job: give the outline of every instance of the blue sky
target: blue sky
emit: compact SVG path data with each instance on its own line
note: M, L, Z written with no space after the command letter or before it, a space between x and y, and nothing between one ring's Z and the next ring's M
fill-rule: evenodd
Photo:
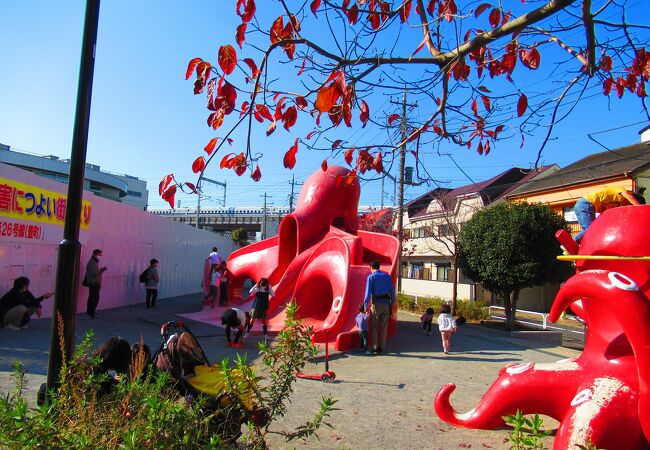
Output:
M218 46L227 43L234 45L234 27L241 22L235 14L235 1L196 1L110 0L101 3L87 161L111 172L134 175L148 182L151 207L161 207L166 204L156 196L158 181L170 171L183 181L196 181L189 167L215 133L205 124L206 114L204 97L192 95L192 82L183 79L189 59L200 56L215 63ZM77 0L55 2L43 0L2 0L0 6L0 142L20 151L68 158L70 154L85 1ZM621 100L595 95L574 111L570 119L557 127L544 153L543 163L564 166L582 157L604 149L588 138L589 133L607 147L614 148L638 142L638 132L645 124L640 104L634 96L628 95ZM218 170L218 158L208 169L206 176L227 183L227 206L261 206L263 192L268 193L274 206L287 206L292 174L299 183L320 166L324 153L299 151L297 167L291 172L282 166L282 157L296 136L279 127L268 140L262 130L253 135L253 145L265 154L260 164L264 178L256 184L247 174L240 178L231 171ZM499 143L487 157L472 150L442 146L441 151L449 150L454 160L430 148L421 150L428 172L444 186L452 187L486 179L512 166L531 167L542 136L527 137L525 148L520 148L519 138ZM362 204L380 204L381 181L362 182ZM357 127L346 134L348 141L362 145L376 138L377 130L361 129ZM390 106L390 97L368 98L373 115ZM409 201L432 187L406 187L405 198ZM178 195L183 206L195 206L196 197ZM392 203L393 187L387 182L385 204ZM230 151L243 151L237 140ZM258 11L263 15L262 7L264 0L258 0ZM648 21L647 15L636 15L639 21ZM210 194L221 197L221 190L213 190ZM416 116L422 112L417 108L410 113Z

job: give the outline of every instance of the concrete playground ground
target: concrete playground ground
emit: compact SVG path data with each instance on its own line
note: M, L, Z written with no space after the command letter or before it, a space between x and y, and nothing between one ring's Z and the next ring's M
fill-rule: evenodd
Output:
M269 436L270 448L341 449L386 449L409 448L422 449L489 448L508 449L508 429L490 431L455 428L439 420L433 410L433 399L439 388L448 383L454 382L458 388L451 397L452 405L461 413L475 406L505 364L524 362L552 362L569 357L579 357L579 351L524 339L513 338L502 332L470 324L462 326L452 339L452 352L446 356L442 351L439 334L423 335L418 328L419 320L415 314L399 312L398 335L387 344L387 353L379 356L368 356L357 352L332 354L329 368L336 373L336 381L329 383L299 379L287 414L272 426L274 430L289 430L311 419L323 395L338 399L337 408L328 420L331 427L323 426L317 436L304 441L286 442L280 433ZM226 357L235 357L235 351L225 345L224 329L181 318L175 315L201 310L199 294L160 300L155 309L148 309L142 304L111 310L100 310L96 321L77 315L76 335L79 340L89 329L94 331L96 345L117 334L132 343L143 339L154 351L160 341L159 330L161 324L169 320L183 319L195 334L212 364ZM12 391L11 367L14 360L21 360L28 374L27 399L35 404L36 391L46 377L51 323L50 318L30 321L29 329L16 332L0 328L0 394ZM259 363L256 344L261 337L254 335L246 341L243 349L252 363ZM306 373L319 373L325 370L320 358L305 369ZM544 418L548 429L556 425L552 419ZM547 449L552 447L552 437L545 441Z

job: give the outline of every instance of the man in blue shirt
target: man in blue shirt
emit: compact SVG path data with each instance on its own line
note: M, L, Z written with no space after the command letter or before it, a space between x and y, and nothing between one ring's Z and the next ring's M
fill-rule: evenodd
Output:
M375 260L370 263L371 273L367 279L364 301L364 307L370 314L370 330L375 353L381 354L385 346L388 322L391 315L392 305L396 297L392 279L389 274L380 270L380 262ZM379 325L379 341L377 338L377 328Z

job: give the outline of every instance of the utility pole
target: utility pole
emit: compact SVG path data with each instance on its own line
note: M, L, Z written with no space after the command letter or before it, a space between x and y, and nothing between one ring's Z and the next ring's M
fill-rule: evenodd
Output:
M266 239L266 221L267 201L267 197L269 197L266 192L264 194L259 196L264 198L263 211L262 225L261 236L262 240Z
M405 165L406 147L407 129L406 110L407 104L406 99L406 86L404 86L402 104L402 117L401 126L402 144L400 148L399 169L399 186L398 209L398 230L399 250L398 273L398 284L397 289L399 293L401 291L402 277L402 265L401 261L403 238L403 223L404 201L404 175ZM412 107L417 105L407 105ZM396 102L390 101L393 103L398 103Z
M304 183L296 183L295 180L295 175L292 174L292 179L290 183L291 185L291 192L289 200L289 208L290 212L293 212L294 206L293 208L294 198L294 186L296 185L300 186Z
M201 191L201 186L203 181L218 185L223 187L224 190L223 205L224 208L226 204L226 182L219 182L215 180L205 177L201 175L196 187L197 192L197 196L196 223L196 228L199 229L200 213Z

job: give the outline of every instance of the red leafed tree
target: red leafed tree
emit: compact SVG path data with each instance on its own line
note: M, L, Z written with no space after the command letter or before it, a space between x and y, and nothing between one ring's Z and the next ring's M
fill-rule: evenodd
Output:
M556 123L569 117L574 105L591 97L591 89L609 97L639 96L646 118L650 119L644 103L650 71L649 27L625 22L625 2L574 0L479 2L456 0L321 0L264 2L264 15L253 0L232 0L223 6L234 8L240 20L232 24L232 42L214 43L218 60L210 62L199 57L190 60L185 77L194 81L193 93L207 96L207 123L218 135L206 145L207 158L194 161L200 177L224 145L233 145L231 134L244 128L245 142L236 142L234 152L220 156L220 168L233 169L240 176L250 171L253 180L261 179L261 149L252 148L251 136L276 133L308 128L285 153L284 164L290 170L307 150L329 151L321 166L326 170L328 158L340 158L350 165L351 176L361 176L369 170L382 174L384 165L392 162L394 150L404 145L418 158L420 147L446 143L488 154L502 140L515 138L523 144L525 135L540 134L543 144L535 149L538 161ZM405 88L411 101L418 101L421 121L404 126L395 110L382 110L386 96L400 93ZM368 127L386 128L388 139L355 147L341 139L340 127ZM187 189L187 185L167 176L161 181L160 194L171 203L176 188Z

